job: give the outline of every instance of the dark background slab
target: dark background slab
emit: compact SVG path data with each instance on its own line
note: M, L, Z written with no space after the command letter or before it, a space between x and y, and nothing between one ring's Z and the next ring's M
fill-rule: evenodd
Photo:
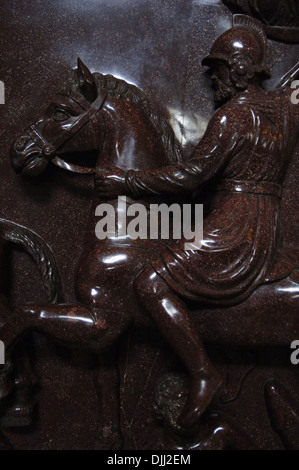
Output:
M34 230L47 242L54 252L62 277L65 301L74 301L74 276L77 258L80 252L90 205L93 182L91 177L68 174L56 168L49 168L44 176L32 181L16 175L10 166L9 149L14 137L42 113L50 99L69 76L78 56L94 71L113 74L141 87L161 110L169 113L172 124L183 146L186 159L202 135L213 112L213 101L208 79L201 66L201 60L219 34L232 26L232 13L218 0L181 0L2 0L0 6L1 29L0 34L0 78L6 86L5 105L0 105L0 121L1 217L17 222ZM36 373L41 383L36 421L30 429L8 430L4 431L17 449L91 449L95 447L98 412L94 378L94 358L65 350L36 335L34 340L37 352ZM151 412L151 392L158 377L173 367L173 357L158 337L150 337L144 332L130 334L131 350L125 340L123 346L122 367L127 373L126 383L121 384L124 405L123 426L127 448L141 449L155 441L160 429ZM256 368L239 397L224 408L257 439L257 447L266 449L281 448L281 442L271 430L265 413L262 383L265 379L264 368ZM23 251L14 250L12 260L10 300L12 305L25 302L44 300L44 293L36 266ZM299 225L299 204L297 194L298 160L296 155L288 179L283 201L283 227L286 241L296 244ZM270 41L270 62L274 74L268 86L273 87L298 59L299 46ZM279 360L272 356L266 358L268 375L282 367L287 356L279 355ZM250 410L245 406L253 388L260 387L260 401ZM129 396L135 396L134 407L128 401ZM134 374L137 368L140 372L139 377Z

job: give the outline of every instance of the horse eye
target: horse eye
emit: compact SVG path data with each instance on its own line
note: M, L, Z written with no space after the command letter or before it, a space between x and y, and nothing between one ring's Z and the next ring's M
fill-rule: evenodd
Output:
M53 119L59 122L63 121L69 118L69 115L64 111L60 109L56 109L53 113Z

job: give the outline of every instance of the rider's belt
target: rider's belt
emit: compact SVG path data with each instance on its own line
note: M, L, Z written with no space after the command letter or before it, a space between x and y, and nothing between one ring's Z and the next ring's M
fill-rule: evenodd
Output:
M240 181L225 179L224 178L218 186L217 185L217 190L221 191L225 191L239 193L244 193L259 194L268 195L276 197L281 198L282 190L281 185L274 183L263 181L259 182L251 181Z

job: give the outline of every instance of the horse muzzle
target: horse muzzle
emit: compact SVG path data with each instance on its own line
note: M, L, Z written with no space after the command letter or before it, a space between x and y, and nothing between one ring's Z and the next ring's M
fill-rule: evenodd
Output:
M55 153L55 149L50 145L44 145L40 147L33 141L29 134L24 133L15 140L12 146L11 153L11 157L12 165L15 171L24 175L29 175L36 176L42 173L48 165L50 159L54 157Z

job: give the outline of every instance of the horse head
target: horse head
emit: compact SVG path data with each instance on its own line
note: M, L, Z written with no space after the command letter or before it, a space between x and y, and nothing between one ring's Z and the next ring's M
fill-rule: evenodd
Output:
M67 163L62 159L61 155L76 152L82 152L83 163L86 152L96 150L100 152L105 148L106 158L111 157L101 163L127 167L147 167L148 163L139 163L152 161L151 166L158 166L180 160L180 151L172 130L166 120L156 115L142 90L110 75L103 75L99 73L92 73L78 58L78 65L70 79L66 82L47 108L43 116L25 130L13 143L11 154L13 169L25 175L40 175L51 162L65 169L79 173L94 173L96 169Z
M107 94L105 91L98 92L98 88L94 76L79 58L78 66L70 80L65 83L62 89L49 104L44 115L28 128L14 141L11 152L13 166L16 171L26 175L38 175L44 171L50 161L55 160L57 164L61 163L58 156L65 153L76 151L80 152L98 149L100 144L93 128L98 112L102 106Z

